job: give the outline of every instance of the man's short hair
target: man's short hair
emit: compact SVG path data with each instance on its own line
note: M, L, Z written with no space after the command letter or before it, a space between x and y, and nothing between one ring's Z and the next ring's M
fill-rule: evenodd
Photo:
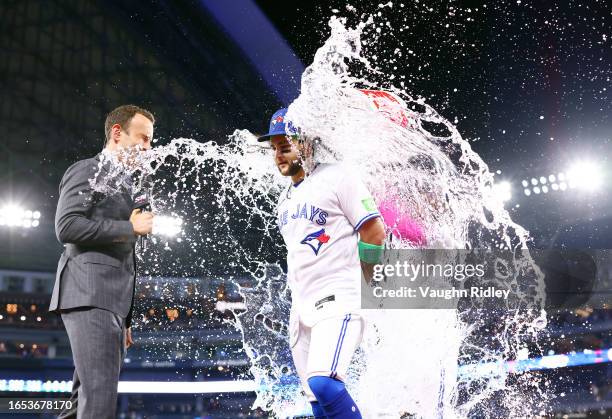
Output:
M130 122L136 114L140 114L144 116L154 124L155 122L155 118L151 112L136 105L123 105L114 109L110 112L108 114L105 121L105 146L107 145L111 137L112 126L116 124L120 125L124 131L128 131Z

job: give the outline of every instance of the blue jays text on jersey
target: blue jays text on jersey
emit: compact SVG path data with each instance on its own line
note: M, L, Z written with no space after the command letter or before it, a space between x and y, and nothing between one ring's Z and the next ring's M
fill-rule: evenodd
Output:
M278 223L280 230L290 221L303 219L321 226L325 225L327 221L328 212L316 206L305 203L298 203L295 211L291 215L287 209L278 215Z

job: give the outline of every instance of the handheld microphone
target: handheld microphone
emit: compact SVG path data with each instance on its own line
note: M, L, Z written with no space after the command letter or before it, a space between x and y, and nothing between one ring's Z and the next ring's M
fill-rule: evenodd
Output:
M133 209L138 209L144 212L149 211L153 211L150 203L151 181L150 177L147 176L143 179L140 190L134 195L133 200L134 204ZM146 245L145 236L139 236L140 244L142 249L146 251Z
M134 209L139 209L144 212L145 211L151 211L151 206L149 200L149 195L147 191L141 191L133 198L134 204Z

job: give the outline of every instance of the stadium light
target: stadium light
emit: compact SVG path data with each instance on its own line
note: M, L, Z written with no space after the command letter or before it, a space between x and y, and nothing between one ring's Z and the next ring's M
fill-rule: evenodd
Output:
M33 211L28 209L24 209L18 205L8 204L1 208L0 209L0 226L5 226L11 228L34 228L40 226L41 211Z
M570 188L577 188L592 192L600 188L603 182L603 172L597 163L590 161L583 160L575 163L567 172L567 178Z
M521 183L523 190L525 196L532 196L542 194L561 192L565 192L571 190L581 190L589 192L596 192L604 183L605 173L601 166L595 162L586 160L579 160L565 172L552 173L547 176L535 176L531 178L523 179Z
M493 192L495 197L503 202L509 201L512 196L512 190L510 182L506 181L502 181L493 185Z
M170 237L176 236L182 232L182 227L183 221L180 217L164 216L155 216L153 220L153 235L160 235Z

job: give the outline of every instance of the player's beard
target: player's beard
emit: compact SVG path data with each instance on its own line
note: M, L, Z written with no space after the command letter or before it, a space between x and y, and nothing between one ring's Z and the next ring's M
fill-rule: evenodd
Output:
M297 160L293 161L287 162L288 166L286 173L283 174L286 176L293 176L299 173L299 172L302 168L302 164L300 160Z

